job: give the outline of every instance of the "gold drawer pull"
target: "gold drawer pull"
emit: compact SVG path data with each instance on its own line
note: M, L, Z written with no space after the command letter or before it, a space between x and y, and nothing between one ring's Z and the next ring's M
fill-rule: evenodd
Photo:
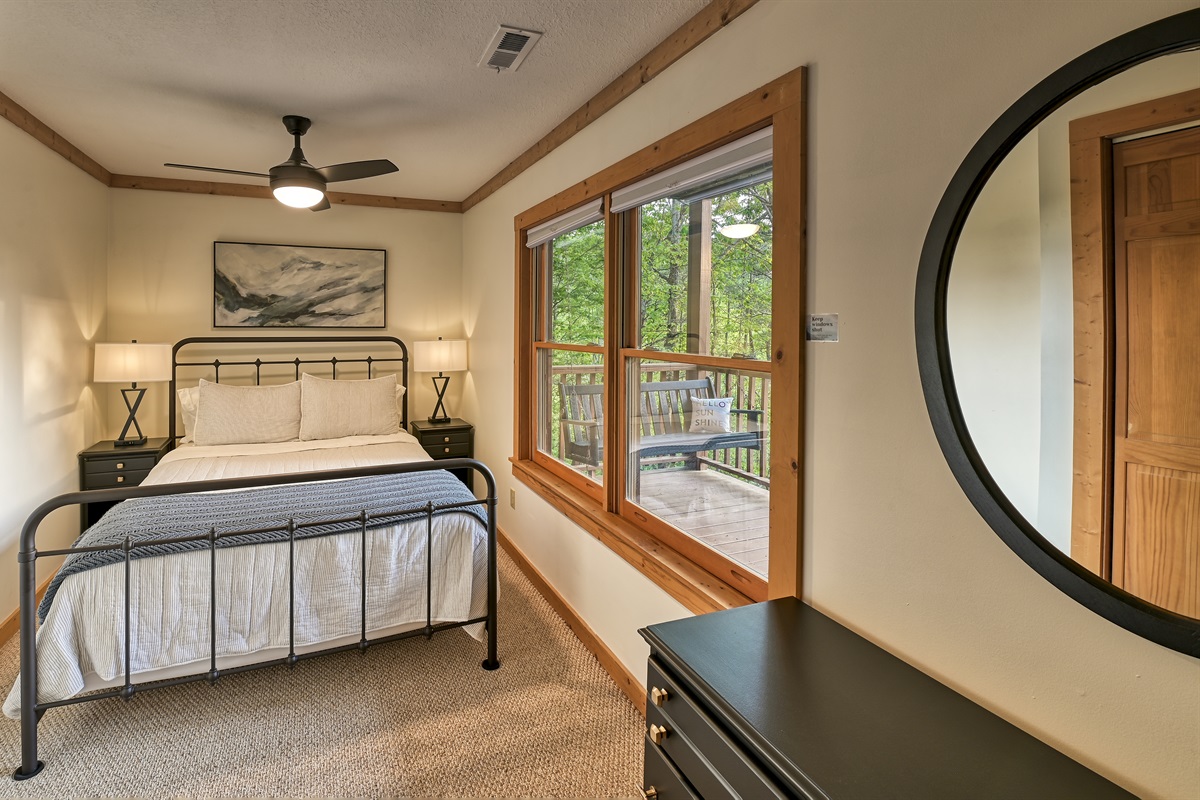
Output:
M642 797L646 800L655 800L658 796L658 791L652 784L651 786L640 790Z
M655 724L651 724L649 727L649 735L652 742L657 745L661 745L662 743L669 734L668 728Z
M126 480L124 476L117 476L116 481L118 483L122 483Z
M651 698L654 705L661 707L670 697L669 693L665 690L654 686L651 691Z
M450 437L446 436L448 437L444 437L443 441L447 443L450 442Z
M117 462L116 467L117 470L123 470L125 466L124 462Z
M448 448L444 448L444 452L446 453L450 453L451 449L447 447Z

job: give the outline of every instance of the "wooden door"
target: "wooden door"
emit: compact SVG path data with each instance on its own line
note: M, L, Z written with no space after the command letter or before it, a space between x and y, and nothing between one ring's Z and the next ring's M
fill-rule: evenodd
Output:
M1191 617L1200 617L1200 127L1113 145L1115 391L1112 440L1112 582L1149 602Z

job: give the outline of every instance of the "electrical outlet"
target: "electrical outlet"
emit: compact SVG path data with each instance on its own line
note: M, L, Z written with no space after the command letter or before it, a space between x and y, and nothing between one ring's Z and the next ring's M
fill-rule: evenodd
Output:
M510 507L515 509L516 503L516 496L515 489L510 489L509 492Z

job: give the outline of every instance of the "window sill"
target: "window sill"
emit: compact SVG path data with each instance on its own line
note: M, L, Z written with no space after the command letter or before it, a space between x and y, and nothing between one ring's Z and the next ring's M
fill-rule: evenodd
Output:
M549 471L529 461L510 459L514 476L548 503L596 538L692 612L698 614L747 605L755 602L742 589L711 574L619 516L606 511L592 498L559 478Z

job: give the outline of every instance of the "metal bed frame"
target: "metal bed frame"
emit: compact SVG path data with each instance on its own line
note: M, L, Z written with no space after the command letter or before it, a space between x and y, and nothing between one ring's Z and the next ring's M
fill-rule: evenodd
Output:
M37 727L47 709L118 697L128 701L140 692L202 681L215 685L221 676L283 665L293 668L300 660L357 649L363 654L371 645L419 636L429 637L441 631L484 622L487 632L487 657L481 664L485 670L497 670L497 585L496 488L493 473L478 460L463 458L311 472L71 492L51 498L36 508L24 523L18 555L20 611L21 711L22 762L12 775L18 782L39 775L45 764L38 760ZM428 502L420 506L394 509L378 514L423 513L426 521L426 619L424 627L372 639L367 637L367 575L366 542L368 516L365 510L350 517L308 523L292 518L276 527L219 532L213 527L207 533L134 542L127 536L122 544L38 551L35 541L38 527L50 512L71 505L231 489L239 489L403 473L470 468L482 474L488 491L483 499L440 505ZM37 601L36 559L103 550L124 553L124 685L58 701L37 703L36 609ZM210 636L209 670L199 673L135 686L131 680L130 593L132 551L158 544L207 541L210 554L209 620ZM270 531L287 531L289 552L289 651L287 656L226 669L217 669L215 588L217 542L226 537ZM359 642L302 653L295 651L295 533L310 525L358 521L362 543ZM169 434L173 443L179 438L176 434L176 387L179 368L210 368L218 383L221 367L254 366L255 385L261 384L263 365L294 365L297 380L304 364L331 364L335 380L339 364L364 363L370 378L376 364L399 362L402 383L407 387L408 350L400 339L388 336L341 336L335 337L196 337L180 340L172 350ZM485 506L487 521L487 607L485 616L457 622L432 623L432 521L435 512L466 508L477 505ZM318 358L293 358L284 360L180 361L178 352L189 345L216 344L296 343L332 350L345 342L399 346L400 357ZM407 429L407 390L401 407L401 427Z

